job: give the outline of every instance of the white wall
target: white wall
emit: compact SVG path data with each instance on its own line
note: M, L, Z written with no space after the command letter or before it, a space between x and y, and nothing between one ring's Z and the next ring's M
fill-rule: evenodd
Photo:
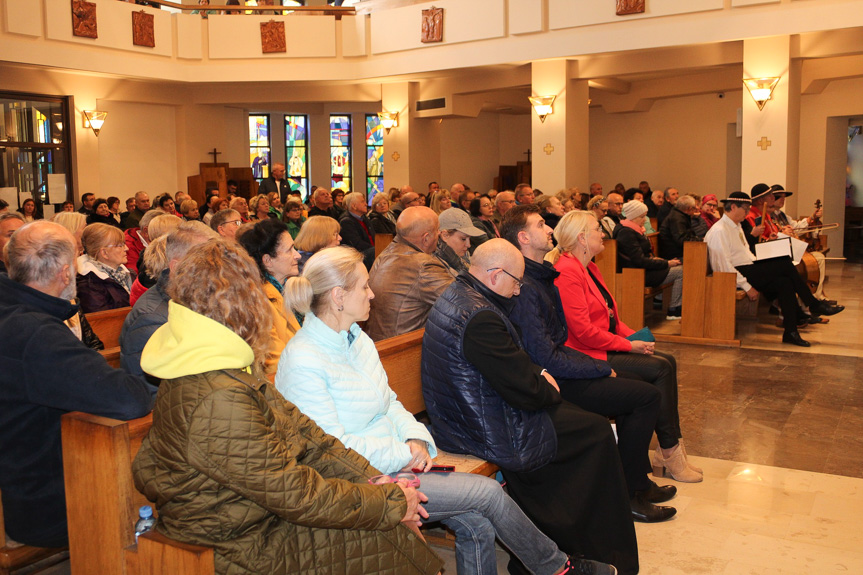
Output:
M441 172L439 182L442 187L448 188L454 183L463 183L475 190L486 191L492 187L494 178L498 175L500 162L499 145L499 114L481 114L476 118L446 118L441 125Z
M675 186L683 193L712 194L723 197L726 190L727 124L736 122L736 111L740 104L741 92L733 92L720 99L715 94L658 100L647 113L607 114L600 108L590 108L590 181L599 181L607 192L619 181L627 187L637 187L639 181L647 180L653 189ZM569 187L575 185L586 191L591 182L568 182Z

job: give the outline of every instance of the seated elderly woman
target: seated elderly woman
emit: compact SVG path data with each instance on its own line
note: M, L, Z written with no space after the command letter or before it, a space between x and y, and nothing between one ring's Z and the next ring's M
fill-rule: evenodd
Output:
M589 200L586 210L592 212L601 225L602 235L603 239L611 239L614 229L614 222L607 217L608 211L608 203L606 199L601 196L595 196Z
M278 390L323 429L363 456L385 474L420 469L421 490L428 496L428 521L441 521L455 531L458 573L497 573L494 543L495 535L534 573L560 573L569 567L568 559L553 542L539 531L493 479L473 474L429 472L436 449L430 433L404 408L388 385L387 377L373 342L355 323L367 319L373 294L368 285L368 275L359 253L347 246L320 251L309 260L301 277L288 279L285 292L286 306L306 315L304 325L287 346L280 361L275 381Z
M541 210L541 214L546 223L551 229L555 228L560 219L564 214L563 204L557 196L545 196L538 204Z
M389 210L389 200L386 195L382 193L378 193L372 198L371 205L371 210L368 216L373 228L373 233L378 234L390 234L394 236L396 232L396 219Z
M259 194L249 201L250 214L250 219L253 221L258 221L270 218L270 204L266 195L262 194Z
M452 208L450 193L447 189L442 189L432 194L429 201L430 202L429 206L433 211L439 215L444 211Z
M180 213L185 221L191 221L200 220L200 215L198 203L195 200L189 199L183 201L180 205Z
M614 371L633 374L657 387L661 394L660 412L655 430L659 442L653 461L654 475L660 475L666 469L675 480L685 482L699 482L703 479L701 470L688 463L680 429L678 406L677 366L673 356L656 351L654 342L626 339L635 332L620 320L616 304L592 258L604 250L601 226L592 212L572 211L563 217L554 231L558 246L546 256L560 274L554 282L560 292L568 333L566 345L596 359L606 360Z
M486 235L484 231L474 226L469 215L461 209L450 209L440 214L439 219L440 234L437 247L434 254L447 268L452 275L456 276L463 271L467 270L470 262L468 253L471 243L471 238Z
M282 222L286 225L288 231L291 235L292 239L296 239L303 225L308 220L304 214L302 204L299 200L289 199L285 202L281 218Z
M230 201L229 208L239 213L241 219L241 223L246 223L250 221L250 216L249 205L246 199L242 197L235 197Z
M89 214L86 220L88 225L95 223L101 223L114 226L118 228L123 229L120 225L113 216L113 215L110 211L107 200L103 198L99 198L94 201L92 207L93 213Z
M81 308L85 313L89 313L130 306L130 292L133 281L132 275L125 265L127 248L124 242L123 233L119 228L105 224L95 223L85 227L81 236L84 254L77 259L77 292Z
M341 228L338 221L327 216L311 216L303 225L294 242L294 246L299 252L301 256L298 266L300 274L306 261L315 253L323 249L340 245L342 239L340 234Z
M276 219L268 218L257 223L248 231L239 237L240 244L257 263L262 280L265 293L270 303L272 322L270 344L264 364L266 374L275 373L282 352L288 342L300 328L300 319L284 307L283 296L285 283L289 278L298 275L298 261L301 255L295 250L293 240L283 224Z
M490 239L501 237L499 230L493 218L494 214L494 201L487 195L482 195L477 197L471 201L469 209L472 223L476 228L484 231L485 235L471 238L471 253L481 244Z
M643 202L632 200L623 205L623 218L613 231L613 238L617 241L618 253L618 272L623 268L637 268L645 270L645 285L651 287L673 283L672 291L666 318L672 320L680 319L682 307L682 292L683 270L680 259L668 260L654 256L650 242L646 236L644 225L648 208Z
M269 575L322 572L357 573L372 571L436 574L442 564L432 551L409 532L425 512L420 505L421 493L404 483L373 485L367 481L379 472L364 459L327 434L282 397L259 371L270 343L270 312L255 263L234 243L216 239L193 247L173 272L168 287L168 322L154 332L142 352L141 368L162 380L153 413L153 424L131 467L137 489L157 505L159 519L155 530L173 539L215 548L215 573L265 573Z

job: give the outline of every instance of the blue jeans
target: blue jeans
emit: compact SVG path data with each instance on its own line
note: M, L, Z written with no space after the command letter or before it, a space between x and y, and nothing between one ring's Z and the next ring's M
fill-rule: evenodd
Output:
M567 559L566 555L558 549L555 543L538 530L517 505L503 490L498 482L488 477L465 473L427 473L419 475L421 482L420 489L430 500L424 505L429 514L428 522L440 521L451 529L456 534L456 551L457 571L459 575L492 575L497 573L495 542L496 537L530 570L538 575L552 574L562 568Z

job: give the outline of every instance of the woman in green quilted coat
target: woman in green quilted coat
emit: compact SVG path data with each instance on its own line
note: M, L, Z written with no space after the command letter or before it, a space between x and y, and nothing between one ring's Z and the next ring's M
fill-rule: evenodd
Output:
M142 369L163 380L154 408L153 425L132 466L137 488L156 504L159 517L156 530L175 540L214 547L216 572L220 574L346 573L437 574L443 563L416 534L423 495L405 484L369 485L367 479L379 473L364 459L327 434L279 394L261 374L260 366L268 348L270 329L269 304L261 288L256 264L235 244L214 240L193 248L174 271L168 289L170 297L168 322L155 332L142 353Z

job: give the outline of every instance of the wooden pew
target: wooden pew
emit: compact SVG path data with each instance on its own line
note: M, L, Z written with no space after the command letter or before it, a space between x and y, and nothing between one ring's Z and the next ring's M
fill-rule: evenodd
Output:
M152 424L152 415L126 422L74 411L61 417L61 426L72 575L210 575L214 573L212 548L180 543L153 532L144 534L135 545L134 527L139 507L150 503L133 486L131 463ZM376 346L392 387L407 410L415 414L425 411L422 389L420 361L424 329L378 342ZM438 452L435 463L456 466L456 470L493 476L498 467L475 457Z
M395 238L392 234L375 234L375 257L376 259L393 240Z
M617 283L617 241L613 239L603 240L604 250L594 257L594 262L598 268L603 278L610 293L617 297L617 293L616 289Z
M96 335L102 340L106 350L112 348L119 346L119 339L123 324L127 315L131 310L130 306L121 308L85 314L86 319L87 319Z
M623 268L621 273L617 273L617 267L618 253L616 240L610 239L603 242L605 249L595 257L595 262L601 273L610 293L614 294L621 320L630 327L636 330L644 327L644 315L645 301L654 297L660 293L668 295L663 295L663 311L667 312L668 303L672 284L664 284L655 288L645 287L645 273L644 269L628 268Z
M135 488L132 480L131 463L152 423L152 414L127 422L76 412L62 415L61 427L72 575L155 575L159 573L178 575L210 575L214 573L214 561L212 549L175 542L154 533L145 534L140 542L135 545L134 524L138 516L138 508L149 503Z
M2 496L0 496L0 575L9 575L13 572L40 563L40 570L65 560L68 556L68 548L44 548L21 544L7 540L2 505Z
M735 336L736 278L736 274L716 272L708 277L708 263L707 244L703 242L684 242L683 275L683 295L681 329L680 335L655 333L657 341L740 347L740 342Z

